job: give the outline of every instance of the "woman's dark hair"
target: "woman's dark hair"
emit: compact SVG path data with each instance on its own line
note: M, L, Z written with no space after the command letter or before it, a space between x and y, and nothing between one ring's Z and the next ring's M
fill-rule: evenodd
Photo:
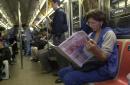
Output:
M105 14L101 11L96 9L92 10L90 10L86 15L86 19L88 22L88 19L92 18L97 21L103 21L103 24L106 25L107 23Z

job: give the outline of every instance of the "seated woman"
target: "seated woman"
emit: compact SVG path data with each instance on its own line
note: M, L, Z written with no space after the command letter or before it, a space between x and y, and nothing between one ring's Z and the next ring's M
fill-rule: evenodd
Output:
M106 26L106 21L105 16L103 12L98 10L92 10L88 12L86 16L87 18L87 23L93 31L93 32L89 34L89 35L91 39L88 41L86 41L87 46L89 46L88 50L94 54L94 57L96 61L93 62L84 64L85 65L81 68L79 69L75 69L72 65L72 67L68 67L61 69L58 73L61 80L63 81L64 85L82 85L86 83L102 81L114 78L116 76L118 68L118 57L117 42L116 36L112 30L111 29L111 28ZM93 66L93 68L90 67ZM96 65L95 63L96 62Z

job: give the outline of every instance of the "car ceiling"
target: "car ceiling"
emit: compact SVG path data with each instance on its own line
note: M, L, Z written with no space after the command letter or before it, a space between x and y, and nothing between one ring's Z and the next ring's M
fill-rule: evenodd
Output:
M40 6L40 1L44 1L42 0L0 0L0 8L2 8L5 12L9 18L12 23L14 24L18 24L18 2L20 2L21 17L22 24L23 23L24 23L28 24L30 21L30 20L36 11ZM41 9L44 10L46 6L42 6L45 7Z

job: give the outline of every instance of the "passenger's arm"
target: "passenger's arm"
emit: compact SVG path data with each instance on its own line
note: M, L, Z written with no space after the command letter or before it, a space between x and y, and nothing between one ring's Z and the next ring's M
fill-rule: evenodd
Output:
M103 47L99 48L94 40L89 40L91 41L85 42L89 45L89 49L87 50L90 50L95 56L96 57L100 60L103 61L107 60L107 58L113 51L114 44L116 43L116 37L113 31L108 31L104 36L104 40L102 44L102 46Z

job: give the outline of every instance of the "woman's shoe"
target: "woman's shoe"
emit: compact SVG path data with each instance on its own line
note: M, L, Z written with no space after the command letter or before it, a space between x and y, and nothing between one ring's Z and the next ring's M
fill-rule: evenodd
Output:
M55 83L63 83L63 81L59 78L55 80Z

